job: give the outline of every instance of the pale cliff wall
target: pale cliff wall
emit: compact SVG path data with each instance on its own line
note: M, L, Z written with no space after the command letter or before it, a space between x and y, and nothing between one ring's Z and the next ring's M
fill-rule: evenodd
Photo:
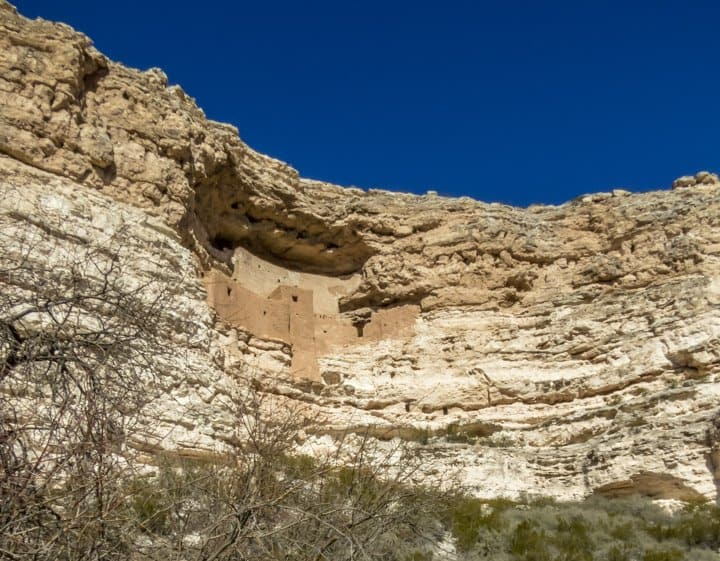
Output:
M265 390L305 402L325 417L322 429L307 442L330 438L319 434L371 425L378 436L414 438L431 471L456 469L483 495L534 493L570 498L597 492L641 491L658 496L715 495L720 466L717 432L720 349L720 187L712 175L681 179L677 189L634 195L621 191L587 196L557 207L516 208L461 199L348 189L302 178L288 165L250 150L232 127L208 120L178 86L168 86L161 71L137 72L105 59L84 36L63 25L25 19L0 0L0 209L5 222L47 223L62 245L82 237L97 241L119 215L132 226L126 244L142 258L131 276L157 275L180 288L170 312L176 327L167 339L177 358L167 366L167 399L155 407L143 446L201 453L220 445L233 432L224 397L242 375L253 374Z

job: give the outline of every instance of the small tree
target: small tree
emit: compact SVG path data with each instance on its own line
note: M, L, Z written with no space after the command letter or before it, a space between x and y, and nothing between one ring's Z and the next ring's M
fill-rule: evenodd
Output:
M122 525L117 522L120 480L128 467L125 443L150 395L148 383L153 376L155 357L161 347L157 342L159 312L165 301L165 292L153 283L134 285L126 273L131 256L122 253L122 230L98 245L58 239L40 224L34 225L10 214L3 216L0 226L0 497L0 554L13 559L106 559L123 557L127 542Z
M382 443L365 435L348 434L336 440L333 452L311 457L297 454L297 444L304 430L318 424L299 401L286 400L262 391L254 380L237 372L237 390L230 400L237 432L221 454L198 461L158 458L161 468L157 477L139 476L129 442L153 394L163 344L159 338L169 289L154 282L140 283L128 272L135 268L134 256L123 248L124 230L97 245L75 240L65 243L47 229L5 216L0 223L0 533L0 557L15 560L95 561L133 558L139 560L227 561L241 559L306 561L403 559L407 543L424 547L435 531L428 521L433 497L413 487L429 481L419 476L420 459L411 445Z

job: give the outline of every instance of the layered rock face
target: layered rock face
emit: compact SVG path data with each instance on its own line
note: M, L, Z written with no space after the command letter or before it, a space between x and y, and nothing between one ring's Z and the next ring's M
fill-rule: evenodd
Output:
M324 445L343 430L368 431L379 439L403 438L414 443L430 471L455 472L481 496L550 495L564 499L635 492L666 498L716 497L720 465L718 410L720 391L720 184L712 173L679 179L675 189L635 195L622 191L585 196L560 206L535 206L525 209L458 199L346 188L300 178L288 165L248 149L233 127L209 121L179 86L169 86L161 70L135 71L105 59L84 36L61 24L27 20L0 0L0 183L2 227L40 228L68 252L76 245L102 244L107 235L120 230L136 258L127 273L132 278L156 277L174 288L166 343L174 356L164 367L164 396L150 409L146 435L134 445L150 451L164 449L196 454L211 452L232 436L233 426L227 398L240 379L252 375L266 392L301 401L324 418L303 446Z

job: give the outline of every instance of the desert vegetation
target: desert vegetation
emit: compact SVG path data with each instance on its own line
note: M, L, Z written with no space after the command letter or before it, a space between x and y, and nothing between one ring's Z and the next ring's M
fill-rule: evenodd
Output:
M598 498L575 504L534 501L480 500L453 483L448 475L422 476L420 455L414 452L432 435L419 429L408 439L381 442L361 433L336 437L333 449L312 457L297 453L297 444L316 421L300 407L276 404L242 373L230 401L236 433L216 455L190 458L169 453L139 454L132 441L141 429L143 413L161 387L163 347L159 342L169 287L153 282L131 284L122 273L129 258L117 238L109 238L103 246L64 252L40 226L19 229L4 223L1 235L14 237L13 245L0 240L0 521L0 558L15 561L185 560L189 561L250 560L358 560L425 561L444 559L514 561L700 561L717 559L720 546L720 508L707 504L691 504L671 513L643 499L606 500ZM454 432L449 436L462 440L484 436Z
M105 246L78 246L81 250L66 250L40 225L28 225L10 216L2 226L0 244L0 500L0 554L10 559L103 559L117 554L128 522L118 517L126 475L132 471L133 459L126 442L135 432L144 406L152 399L151 384L162 354L158 352L159 312L166 299L166 289L156 283L134 286L123 276L124 264L131 257L122 253L118 237L109 237Z
M376 446L368 436L347 435L352 442L338 439L333 452L313 458L293 453L301 430L314 421L300 408L270 403L249 378L238 372L237 391L229 398L235 433L224 448L207 457L190 459L159 453L143 455L136 447L146 409L161 390L165 350L160 335L173 327L165 324L167 297L173 288L160 282L130 282L124 272L133 255L123 249L118 231L100 246L76 244L65 250L45 228L8 217L0 232L0 365L0 558L15 560L49 560L172 559L211 561L237 559L387 559L402 549L401 544L433 539L433 523L424 519L432 509L427 495L413 491L419 461L406 445Z
M720 546L720 508L706 503L687 504L671 511L640 497L617 499L592 498L579 503L557 503L551 500L513 502L504 500L484 501L465 496L454 501L444 513L444 523L452 532L460 559L510 561L649 561L710 560L717 559Z

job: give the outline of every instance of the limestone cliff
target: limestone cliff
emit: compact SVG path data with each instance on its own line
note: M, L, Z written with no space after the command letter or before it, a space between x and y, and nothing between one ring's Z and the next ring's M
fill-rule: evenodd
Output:
M582 197L563 205L522 208L458 199L346 188L300 178L294 168L247 148L234 127L209 120L179 86L169 86L161 70L136 71L105 59L86 37L61 24L23 18L4 0L0 0L0 228L22 225L42 229L70 252L76 244L100 244L105 236L121 230L138 259L129 276L162 278L174 287L167 344L176 352L166 365L165 396L155 404L142 447L196 453L211 451L232 433L224 397L240 373L253 375L267 391L305 402L326 419L304 445L324 442L341 430L369 427L377 437L414 439L430 470L458 469L480 495L550 494L561 498L636 491L663 497L715 496L720 460L716 423L720 388L720 184L712 173L679 179L673 189L634 195L622 190Z

